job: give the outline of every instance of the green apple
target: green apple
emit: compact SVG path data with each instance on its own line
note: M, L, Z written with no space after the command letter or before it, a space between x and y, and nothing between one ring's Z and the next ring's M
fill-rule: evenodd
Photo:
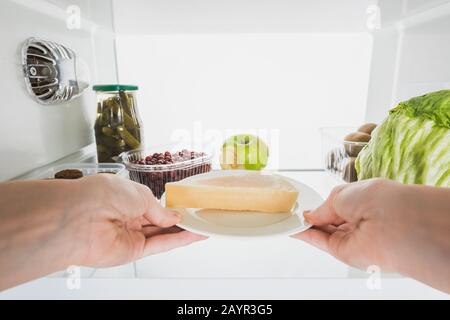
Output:
M253 135L247 134L240 134L229 137L222 146L220 157L220 164L223 170L224 169L262 170L267 164L269 155L269 149L265 142L261 139Z

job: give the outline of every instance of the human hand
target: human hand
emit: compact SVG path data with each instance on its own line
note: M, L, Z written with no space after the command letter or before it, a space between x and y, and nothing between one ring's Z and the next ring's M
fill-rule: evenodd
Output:
M80 204L75 215L74 221L77 226L78 256L78 264L87 266L98 267L113 266L130 262L145 256L166 251L198 241L206 238L181 229L174 225L180 221L180 214L175 211L162 208L149 188L145 186L117 176L104 174L84 178L79 180L80 184L79 192Z
M357 268L364 269L371 265L377 265L383 272L399 272L446 291L450 292L450 232L450 200L450 189L418 185L404 185L390 180L380 179L373 179L336 187L325 202L315 210L304 214L306 220L315 227L295 235L293 237L307 242L329 253L338 259Z
M386 180L367 180L360 182L336 187L323 204L313 211L308 211L304 213L306 221L311 223L314 227L293 237L307 242L329 253L344 262L355 267L364 268L375 263L385 269L393 270L391 259L386 256L386 249L389 245L386 235L392 233L385 227L396 228L388 222L397 214L395 201L388 201L394 197L397 183Z

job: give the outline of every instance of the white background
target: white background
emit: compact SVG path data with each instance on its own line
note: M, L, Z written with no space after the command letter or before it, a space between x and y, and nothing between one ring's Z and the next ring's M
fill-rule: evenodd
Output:
M283 169L321 168L321 145L319 128L326 126L357 126L366 121L380 123L392 108L399 102L424 93L450 87L450 66L447 62L450 56L450 5L447 0L313 1L268 0L264 1L176 0L126 1L114 0L117 55L120 82L138 83L141 87L139 104L146 127L147 142L153 145L164 144L172 140L175 131L181 129L194 134L199 123L205 141L212 128L221 132L215 142L221 142L228 128L243 132L261 128L278 130L278 135L268 141L272 150L273 166ZM378 4L380 25L370 31L366 25L370 15L367 9L372 4Z
M208 139L206 131L213 129L221 133L217 141L222 142L228 129L244 132L262 129L275 130L279 135L270 135L268 141L274 151L271 156L279 159L279 167L283 169L321 168L321 142L319 129L324 126L357 126L363 123L368 82L371 51L371 39L368 33L303 33L291 34L149 35L118 37L117 52L120 82L140 85L139 107L145 126L146 141L151 144L163 144L171 142L175 130L183 128L194 135L194 122L201 123L204 140Z
M233 133L255 133L268 142L271 156L269 166L273 169L307 169L322 168L320 127L329 126L359 126L364 122L373 38L366 28L366 8L371 1L351 0L340 1L314 0L295 1L289 0L242 1L198 0L183 1L177 0L114 1L118 74L120 82L139 84L141 89L139 98L140 112L145 124L146 144L159 145L178 141L180 131L188 133L196 142L186 147L208 148L213 143L213 150L217 150L226 137Z

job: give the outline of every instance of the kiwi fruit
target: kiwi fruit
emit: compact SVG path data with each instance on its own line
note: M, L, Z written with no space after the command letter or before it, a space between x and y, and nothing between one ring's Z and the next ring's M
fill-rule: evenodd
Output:
M365 133L363 132L352 132L344 137L344 141L357 142L369 142L371 138L370 134Z
M353 132L344 137L344 147L348 155L352 157L356 157L365 145L366 143L370 141L371 137L370 135L365 133L359 132Z
M368 123L364 124L357 129L358 132L365 133L371 135L372 131L375 129L377 125L374 123Z

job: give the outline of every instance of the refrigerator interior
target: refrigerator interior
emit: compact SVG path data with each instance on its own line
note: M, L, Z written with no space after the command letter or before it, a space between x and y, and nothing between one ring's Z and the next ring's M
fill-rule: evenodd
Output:
M64 158L85 156L90 162L95 151L93 128L96 105L94 92L89 88L78 98L66 103L48 106L37 104L29 95L25 87L20 51L24 40L33 36L55 41L70 47L89 70L90 85L109 82L139 85L138 106L144 125L146 145L152 146L183 141L195 149L216 149L226 136L239 132L257 133L266 140L272 153L271 168L285 170L322 169L321 127L356 127L365 122L381 123L390 108L410 97L450 87L450 0L303 0L126 0L0 0L0 33L3 43L0 52L0 67L4 74L0 81L3 95L1 104L0 181L5 181ZM315 248L285 239L276 245L269 239L254 244L216 240L149 258L138 263L110 269L82 269L82 277L108 278L113 276L152 278L254 278L275 277L288 279L329 277L342 278L349 276L349 268L330 256L318 255ZM308 173L296 172L295 176L318 188L323 184ZM276 260L277 265L267 263Z
M21 52L22 44L30 37L37 37L63 44L75 51L81 62L85 64L91 83L117 81L115 57L115 35L113 31L112 6L111 1L43 1L1 0L0 5L0 36L2 40L2 48L0 52L0 68L4 74L0 81L2 95L1 112L2 125L0 131L1 138L0 177L1 182L10 179L76 152L94 142L92 130L95 113L95 96L91 89L86 90L82 96L66 103L46 106L36 103L26 91ZM72 16L77 20L76 15L78 8L81 12L79 28L77 23L72 26ZM75 3L77 7L69 7Z
M138 101L145 128L145 137L148 145L160 145L180 141L199 149L216 149L225 137L237 132L257 133L265 139L272 151L271 169L322 169L320 128L339 126L355 127L366 121L379 122L396 103L409 97L450 86L450 66L447 62L450 54L450 1L389 0L303 1L221 1L141 0L121 1L109 0L45 1L1 0L0 5L2 45L0 65L8 76L1 79L3 91L2 118L6 120L0 129L3 136L0 179L7 180L76 152L93 142L92 126L95 109L95 98L90 88L79 98L61 105L41 106L34 102L25 91L20 55L21 44L29 37L34 36L62 43L73 49L89 71L90 84L122 82L140 85Z

